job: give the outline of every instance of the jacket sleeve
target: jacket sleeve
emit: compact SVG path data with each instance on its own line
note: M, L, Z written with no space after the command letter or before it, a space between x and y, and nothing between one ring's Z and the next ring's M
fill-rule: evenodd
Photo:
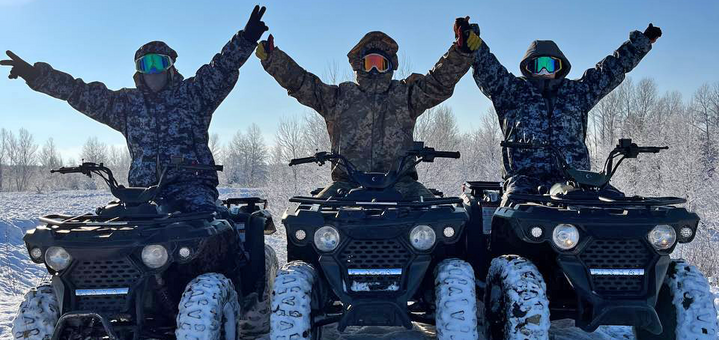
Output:
M74 108L87 116L124 134L126 126L126 114L123 103L123 91L111 91L101 82L86 83L80 78L76 79L70 75L53 69L49 64L40 62L33 65L39 70L40 75L27 85L34 90L65 101Z
M216 54L210 62L200 67L194 77L184 80L189 84L196 98L200 99L205 107L210 109L202 111L211 114L221 103L231 91L237 82L239 75L239 70L252 53L257 44L244 39L241 31L232 37L230 41L223 47L220 53Z
M339 87L335 85L329 85L324 83L315 75L305 70L301 67L290 57L279 48L275 48L267 59L261 62L264 68L278 83L281 86L287 90L289 95L295 98L302 104L312 108L326 119L336 104L339 94Z
M471 63L472 54L460 52L458 48L453 44L447 53L443 55L433 68L426 75L414 74L403 81L409 85L409 97L408 99L410 110L415 118L421 115L424 111L441 103L452 96L455 86L459 81L468 71Z
M638 65L641 60L651 49L651 42L641 31L633 31L630 35L630 39L622 44L613 54L608 56L598 63L594 68L588 69L578 81L581 84L585 85L586 91L586 110L591 109L600 100L620 84L625 79L625 75Z
M472 63L473 73L473 77L481 92L491 100L496 105L506 100L510 100L513 91L513 87L518 79L504 67L490 50L483 40L482 43L474 55L474 59Z

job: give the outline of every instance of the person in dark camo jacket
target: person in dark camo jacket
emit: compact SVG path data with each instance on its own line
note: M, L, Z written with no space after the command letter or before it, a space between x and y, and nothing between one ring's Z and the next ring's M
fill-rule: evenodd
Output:
M644 32L634 31L630 33L629 40L623 43L613 54L606 57L593 68L586 70L580 79L573 80L565 79L571 68L570 62L554 42L549 40L537 40L532 42L520 64L522 76L518 77L507 71L490 51L489 47L483 41L473 57L473 77L480 90L493 102L505 140L529 142L552 145L563 151L566 162L577 169L590 170L589 152L585 143L589 111L604 97L624 81L626 73L630 72L651 49L653 44L661 35L661 29L650 24ZM506 193L536 193L539 186L549 188L555 183L562 181L557 163L547 149L531 149L505 148L502 153Z
M330 138L332 151L343 155L361 171L386 172L392 168L399 157L411 148L416 120L424 111L441 103L452 95L455 85L469 69L472 58L471 53L478 45L479 39L465 23L468 18L457 18L455 25L455 42L427 75L413 74L403 80L393 80L393 72L398 68L397 43L384 32L368 32L348 54L349 61L356 74L356 82L344 82L338 85L324 84L318 77L302 68L283 51L275 47L272 37L267 41L260 42L256 52L266 71L299 102L314 109L325 118ZM395 186L406 198L433 197L430 191L417 181L417 171L413 171ZM332 172L333 183L319 194L320 197L336 196L338 189L349 190L359 185L350 181L343 168L335 167Z
M136 71L134 77L136 88L125 88L117 91L109 90L103 83L97 82L86 83L67 74L53 69L50 65L40 62L30 65L8 50L7 54L12 60L2 60L1 65L11 66L10 79L22 77L32 89L66 101L74 108L95 120L107 125L123 134L132 157L132 162L129 173L129 185L146 187L156 184L163 169L178 161L197 164L214 165L214 160L208 145L208 130L213 113L231 91L238 79L239 69L250 56L262 34L269 29L261 19L266 8L256 6L244 30L238 32L209 63L200 67L195 76L185 80L174 66L178 54L162 41L154 41L144 45L135 53ZM170 183L160 195L173 209L187 212L212 211L216 209L218 177L215 171L177 171L169 170L166 175Z

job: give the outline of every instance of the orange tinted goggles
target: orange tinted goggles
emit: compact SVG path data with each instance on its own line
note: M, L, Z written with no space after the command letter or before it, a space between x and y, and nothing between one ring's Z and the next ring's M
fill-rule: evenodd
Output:
M363 58L364 71L370 72L373 68L382 73L388 71L391 67L390 62L384 56L374 53L366 55Z

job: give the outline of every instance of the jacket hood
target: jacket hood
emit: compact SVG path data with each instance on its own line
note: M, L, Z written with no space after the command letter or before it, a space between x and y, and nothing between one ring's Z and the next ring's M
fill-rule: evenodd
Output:
M396 42L390 37L384 33L379 31L374 31L366 34L351 50L347 55L350 63L354 71L361 71L361 59L369 50L378 50L383 52L392 61L392 70L397 70L398 64L398 60L397 56L398 46Z
M568 74L571 68L571 65L569 61L554 41L548 40L535 40L530 45L525 54L525 55L520 63L520 70L524 76L530 79L532 78L532 74L526 70L526 66L529 61L537 57L544 56L549 56L559 58L562 62L562 69L557 74L556 79L562 79Z
M134 61L143 56L151 53L168 55L171 58L174 64L178 56L176 51L168 46L165 42L159 41L152 41L141 46L135 53L133 61ZM181 82L184 78L176 69L174 65L169 70L170 78L167 87L173 86L177 83ZM148 89L142 78L142 74L136 71L133 77L137 89Z

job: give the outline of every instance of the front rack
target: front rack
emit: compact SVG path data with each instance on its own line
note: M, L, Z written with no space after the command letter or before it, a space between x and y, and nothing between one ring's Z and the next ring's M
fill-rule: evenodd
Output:
M507 194L507 199L511 201L518 201L555 204L567 206L584 206L607 207L625 207L638 206L645 207L668 206L677 205L686 203L686 199L675 197L645 197L637 196L618 199L580 199L564 198L556 196L544 195L522 194Z
M329 200L311 197L297 196L292 198L288 201L295 203L318 205L328 207L365 207L378 208L382 207L387 208L414 208L429 207L437 205L442 205L461 204L462 200L459 198L445 198L431 199L422 201L392 202L382 202L346 200L338 199Z

